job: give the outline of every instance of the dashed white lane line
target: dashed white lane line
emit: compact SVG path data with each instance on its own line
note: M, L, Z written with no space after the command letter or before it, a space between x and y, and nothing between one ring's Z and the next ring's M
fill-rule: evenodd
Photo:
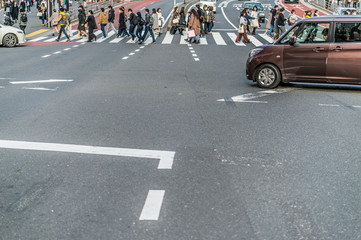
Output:
M128 56L124 57L121 59L125 60L129 58Z
M52 55L45 55L43 56L42 57L42 58L46 58Z
M53 54L58 54L62 52L60 51L56 51L58 52L54 52Z
M193 57L197 57L197 54L192 54Z
M71 82L74 80L70 80L56 79L51 79L47 80L43 80L27 81L14 81L9 83L14 84L25 84L42 83L46 83L63 82Z
M134 55L136 53L132 52L134 53L129 53L130 56Z
M65 48L64 51L67 51L71 49L72 48Z
M0 89L6 88L4 86L0 86Z
M59 88L58 87L54 89L44 88L37 88L25 87L21 88L24 89L29 90L33 90L48 91L55 91Z
M357 105L350 105L350 106L335 104L318 104L319 106L326 107L348 107L357 108L361 108L361 106Z
M158 220L164 197L165 193L165 190L149 190L147 197L140 216L138 220Z
M74 48L79 47L79 45L73 45L75 46L71 46Z
M159 159L158 169L172 169L173 162L174 160L175 152L169 151L148 150L144 149L117 148L111 147L89 146L83 145L63 144L38 142L18 141L0 140L0 148L7 149L29 150L58 152L75 153L98 155L117 156L137 158L155 159Z
M136 49L135 52L139 52L140 50L141 49Z
M200 59L198 58L194 58L195 61L200 61Z

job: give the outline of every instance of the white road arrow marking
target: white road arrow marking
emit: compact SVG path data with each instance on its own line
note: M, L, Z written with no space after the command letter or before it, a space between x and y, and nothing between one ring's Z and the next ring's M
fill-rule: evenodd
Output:
M73 153L78 153L100 155L116 156L129 157L142 158L155 159L159 159L158 169L172 169L175 152L169 151L146 150L142 149L119 148L92 146L80 145L66 144L50 143L36 142L18 141L0 140L0 148L9 149L31 150L42 151L62 152Z
M269 90L261 91L253 93L249 93L229 98L221 99L220 99L216 101L228 102L226 101L234 102L238 102L257 103L269 103L266 101L256 101L251 99L254 99L266 96L277 93L284 93L294 90L292 89L277 89L275 90Z

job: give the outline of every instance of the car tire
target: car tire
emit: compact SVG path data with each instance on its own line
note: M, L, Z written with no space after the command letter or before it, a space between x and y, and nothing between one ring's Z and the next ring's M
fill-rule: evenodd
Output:
M17 38L16 35L12 34L13 33L10 33L6 34L3 38L2 42L5 47L12 47L16 46L17 42Z
M281 74L278 68L275 66L271 64L264 64L257 68L257 69L254 76L255 76L255 81L257 82L258 86L262 88L266 88L270 89L275 88L280 84L281 80Z

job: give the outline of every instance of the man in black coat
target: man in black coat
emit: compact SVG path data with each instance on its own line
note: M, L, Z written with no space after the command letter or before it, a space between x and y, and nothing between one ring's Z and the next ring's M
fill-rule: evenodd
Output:
M91 42L93 38L94 38L96 42L97 38L95 34L93 33L95 28L96 30L97 28L97 27L95 19L93 15L93 11L91 10L89 10L88 15L88 17L86 21L84 22L88 24L88 42Z
M122 7L120 7L119 10L119 17L118 32L117 37L122 37L126 35L129 36L129 35L126 29L127 28L127 24L126 23L127 19L124 11L126 10Z
M136 35L134 33L135 28L137 24L137 19L136 15L132 12L132 9L128 9L129 19L128 19L130 23L129 32L130 36L131 35L133 42L136 37Z
M109 31L109 28L111 28L116 34L117 32L114 26L115 14L114 10L110 4L108 7L108 23L106 33L107 35Z

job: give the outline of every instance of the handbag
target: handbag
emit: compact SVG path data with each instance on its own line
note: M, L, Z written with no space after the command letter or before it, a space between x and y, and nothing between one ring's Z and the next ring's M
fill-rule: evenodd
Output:
M189 30L188 32L188 36L191 37L195 37L195 31L193 30Z
M175 24L178 24L179 22L179 20L177 19L173 19L173 21L171 21Z
M243 34L244 32L244 25L242 24L241 23L238 29L238 33Z
M42 12L39 11L37 14L37 17L41 17L42 16Z

